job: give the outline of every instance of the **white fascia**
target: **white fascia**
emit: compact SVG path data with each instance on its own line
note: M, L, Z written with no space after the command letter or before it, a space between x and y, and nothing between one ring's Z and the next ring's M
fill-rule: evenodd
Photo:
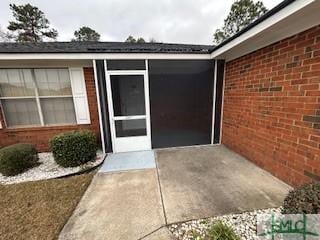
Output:
M225 52L229 50L247 40L259 33L263 31L280 21L284 19L303 8L312 3L316 1L317 0L296 0L296 1L292 3L270 17L260 23L254 27L233 40L220 48L219 48L211 53L211 58L215 58L219 56Z

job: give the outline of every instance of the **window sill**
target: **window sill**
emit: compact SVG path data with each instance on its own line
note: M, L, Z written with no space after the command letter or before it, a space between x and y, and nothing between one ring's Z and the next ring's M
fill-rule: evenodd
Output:
M12 127L4 128L0 129L0 131L12 132L31 131L38 131L57 130L75 130L83 127L91 125L89 124L73 124L71 125L62 125L44 126L38 126L20 127Z

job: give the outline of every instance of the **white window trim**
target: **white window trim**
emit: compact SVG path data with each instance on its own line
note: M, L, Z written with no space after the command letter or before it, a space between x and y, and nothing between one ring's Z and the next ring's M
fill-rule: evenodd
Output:
M35 99L37 106L40 121L40 125L20 125L9 127L6 123L5 125L7 128L24 128L49 127L64 126L80 124L90 124L90 113L88 107L88 102L87 97L86 86L83 72L83 68L56 67L52 68L40 67L39 68L35 67L30 68L32 67L25 68L21 67L22 68L0 68L3 69L14 69L18 70L25 69L31 69L31 72L33 76L34 85L35 85L34 92L35 90L35 95L33 96L28 96L6 97L1 97L0 95L0 103L2 99L3 100L13 100L18 99L16 100L29 99ZM49 95L45 95L39 96L38 88L35 81L34 80L34 70L36 69L67 69L69 73L71 84L72 95L55 95L57 96ZM45 124L44 121L42 108L40 99L49 99L52 98L73 98L73 100L75 111L76 122L74 123L65 123L49 124ZM74 99L73 90L74 86L72 86L71 72L70 71L71 69L75 69L79 70L81 69L83 79L81 79L85 88L85 92L82 97L84 97L86 102L86 105L88 116L89 121L84 121L79 120L75 103ZM6 117L3 109L2 108L2 113L5 124L6 122ZM0 121L0 129L4 128L3 127Z

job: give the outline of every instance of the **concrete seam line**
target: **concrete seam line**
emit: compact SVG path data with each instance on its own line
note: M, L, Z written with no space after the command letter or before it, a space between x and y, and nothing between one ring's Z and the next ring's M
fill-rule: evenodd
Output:
M156 150L155 152L155 158L156 170L158 183L160 194L160 196L162 207L165 220L165 224L167 227L168 221L167 223L167 218L164 204L162 190L160 182L159 170L158 165L158 155Z
M158 231L162 228L166 226L161 226L156 229L147 234L140 238L137 239L140 240L141 240L145 238Z

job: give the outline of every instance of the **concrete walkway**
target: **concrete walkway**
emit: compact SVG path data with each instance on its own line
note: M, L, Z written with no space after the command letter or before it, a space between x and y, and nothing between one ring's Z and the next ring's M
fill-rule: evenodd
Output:
M74 213L62 231L59 240L84 240L125 239L168 240L173 239L166 226L168 224L198 218L256 209L280 206L290 187L223 146L210 146L168 150L161 150L156 152L157 168L152 164L140 161L143 166L150 166L144 169L137 165L140 170L125 171L124 166L132 169L134 165L122 162L118 164L114 162L109 166L103 166L93 180ZM113 171L119 167L119 171Z
M163 234L158 239L166 240L170 237L167 232L158 231L165 223L156 171L154 168L147 170L143 170L108 174L104 173L99 173L94 177L93 181L82 199L74 213L65 226L60 235L60 239L67 240L101 240L110 239L114 240L118 239L129 240L140 239L144 238L150 240L153 234Z

